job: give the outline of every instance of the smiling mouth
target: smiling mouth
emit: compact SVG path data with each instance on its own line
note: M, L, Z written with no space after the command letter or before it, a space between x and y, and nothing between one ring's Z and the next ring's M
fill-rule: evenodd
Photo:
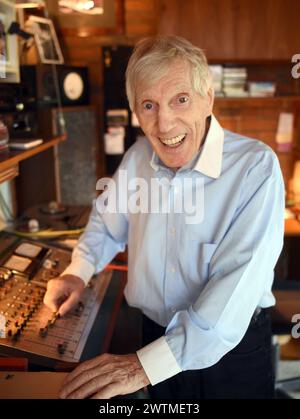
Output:
M183 134L170 138L162 138L158 137L160 142L164 145L164 146L173 148L177 147L183 143L185 139L187 134Z

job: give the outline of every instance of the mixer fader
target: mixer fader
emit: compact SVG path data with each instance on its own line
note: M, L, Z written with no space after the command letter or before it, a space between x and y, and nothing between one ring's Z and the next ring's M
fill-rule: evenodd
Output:
M102 273L100 278L96 281L92 279L90 283L86 288L77 306L64 317L60 317L43 304L43 300L48 280L58 276L70 262L71 253L67 250L59 249L37 242L24 239L16 239L5 232L0 237L0 241L7 240L6 252L2 249L0 264L0 315L5 321L5 338L0 338L0 354L7 355L20 355L34 359L38 364L50 365L55 361L75 362L79 361L91 329L111 278L111 272Z

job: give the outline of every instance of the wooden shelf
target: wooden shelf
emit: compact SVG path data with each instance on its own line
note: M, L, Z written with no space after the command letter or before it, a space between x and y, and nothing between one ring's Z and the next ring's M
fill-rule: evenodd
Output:
M215 101L226 102L226 101L231 102L247 102L260 105L263 103L272 104L272 103L276 104L279 102L300 102L300 96L296 95L292 95L288 96L286 95L284 96L262 97L252 97L248 96L244 97L237 97L221 96L217 96L215 97Z
M238 66L242 65L248 67L246 66L256 65L254 66L268 65L272 66L272 67L280 65L286 65L291 66L291 61L288 59L275 59L269 58L263 59L247 58L241 59L243 58L210 58L208 55L208 63L211 64L216 64L225 66L227 65Z
M44 151L52 147L65 140L67 136L63 135L52 138L44 139L44 142L42 144L30 149L26 150L14 150L8 149L7 151L3 151L0 155L0 173L12 167L17 165L19 162Z

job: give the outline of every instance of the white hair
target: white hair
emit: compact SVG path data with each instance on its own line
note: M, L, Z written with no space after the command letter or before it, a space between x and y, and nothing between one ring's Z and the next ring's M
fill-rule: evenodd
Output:
M212 75L204 52L199 48L195 46L185 39L178 36L159 36L155 37L148 37L138 42L129 60L126 72L126 90L127 96L131 110L135 109L136 92L137 82L146 82L148 86L156 82L160 79L167 73L174 61L178 59L189 64L191 69L191 77L194 90L204 97L212 86Z

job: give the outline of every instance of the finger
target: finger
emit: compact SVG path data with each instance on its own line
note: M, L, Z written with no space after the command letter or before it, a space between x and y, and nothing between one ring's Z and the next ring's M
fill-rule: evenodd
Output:
M93 395L99 391L102 387L103 386L105 386L110 383L107 381L111 379L106 374L104 375L95 377L75 390L70 393L69 392L66 396L62 391L61 396L61 397L67 399L81 399L89 397Z
M118 392L119 387L118 383L114 383L114 382L104 387L98 392L91 397L89 398L94 399L109 399L116 396L120 394L119 390Z
M58 311L59 315L63 316L73 308L78 301L79 300L80 296L77 292L73 291L63 303L64 304L61 304Z
M101 364L92 367L81 372L71 379L64 381L61 388L61 394L65 395L73 392L76 388L80 387L97 376L106 376L111 380L115 371L113 365L109 364Z
M72 380L67 383L63 383L62 387L60 391L60 396L61 398L65 398L73 392L87 383L96 377L99 376L103 375L101 368L93 368L83 371Z
M47 291L45 294L43 302L47 306L53 311L57 311L59 307L61 298L66 295L64 289L57 287L57 280L53 280L48 282Z
M109 363L108 359L109 360L111 356L108 354L103 354L99 356L91 359L82 363L75 369L70 373L67 376L63 382L63 386L67 385L67 384L78 376L83 372L95 367L98 366L104 365Z
M53 297L46 294L45 293L44 299L43 301L46 306L51 309L51 311L55 312L57 311L59 306L56 300L52 298Z

